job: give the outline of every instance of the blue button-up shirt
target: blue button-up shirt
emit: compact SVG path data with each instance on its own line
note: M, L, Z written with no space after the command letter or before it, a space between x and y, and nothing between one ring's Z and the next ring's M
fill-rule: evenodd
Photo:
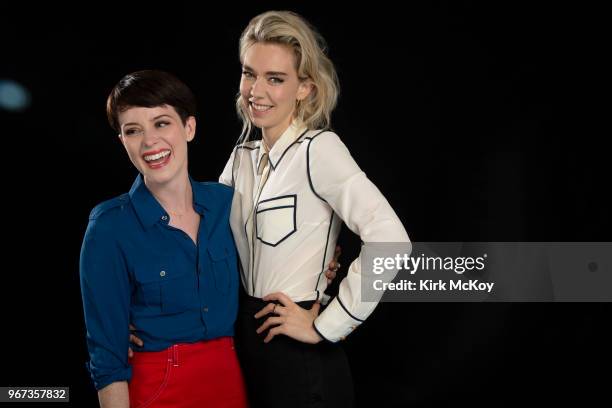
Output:
M131 379L131 370L127 355L129 344L129 322L137 328L136 334L144 341L144 347L131 346L138 351L160 351L176 343L190 342L232 335L237 311L238 293L238 276L236 251L229 224L229 217L233 192L231 188L218 183L200 183L191 180L194 208L201 216L197 244L184 232L169 225L169 216L150 192L139 175L128 193L98 205L91 212L81 251L80 275L90 361L88 365L96 388L100 389L113 382Z

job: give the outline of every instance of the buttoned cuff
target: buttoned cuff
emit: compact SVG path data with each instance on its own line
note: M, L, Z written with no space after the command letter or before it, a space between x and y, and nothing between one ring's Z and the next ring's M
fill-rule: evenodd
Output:
M341 304L338 298L334 298L324 311L315 319L314 324L315 329L320 336L326 340L332 342L337 342L344 339L363 322L349 313Z

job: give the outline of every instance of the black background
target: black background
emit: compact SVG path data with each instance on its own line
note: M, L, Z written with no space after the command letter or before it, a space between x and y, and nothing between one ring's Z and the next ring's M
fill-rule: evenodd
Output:
M329 53L338 70L342 91L332 124L362 168L388 198L414 241L609 241L610 211L606 195L609 173L606 133L592 125L601 111L583 91L599 92L592 57L600 53L587 31L596 28L597 10L560 9L558 4L475 3L466 1L397 7L381 3L347 6L278 3L250 5L226 4L226 10L183 8L177 4L149 5L140 9L54 10L58 16L39 11L2 12L0 78L18 80L32 93L32 106L23 112L0 112L4 157L2 162L3 242L1 386L70 386L72 406L94 406L97 398L84 364L87 359L78 276L78 258L88 213L98 203L128 190L136 173L105 118L105 97L121 76L136 70L152 68L168 70L186 82L197 95L199 111L197 137L190 147L190 172L198 180L216 180L239 134L240 124L233 108L239 80L238 37L252 16L269 9L292 9L310 20L329 42ZM419 304L381 304L369 320L345 341L360 406L507 405L595 400L604 395L610 364L609 303ZM358 254L359 240L345 228L340 238L345 266Z

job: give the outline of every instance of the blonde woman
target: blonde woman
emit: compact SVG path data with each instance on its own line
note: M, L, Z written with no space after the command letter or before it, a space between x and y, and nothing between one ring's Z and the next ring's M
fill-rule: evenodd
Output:
M237 350L245 377L250 403L257 407L350 406L353 400L350 370L345 356L338 344L368 317L377 304L362 302L360 294L361 270L359 257L352 262L335 298L327 301L324 294L328 282L322 275L333 254L342 221L365 242L410 242L405 229L383 195L359 168L338 136L329 130L331 113L336 104L339 90L337 77L332 61L326 56L323 39L302 17L290 12L270 11L251 19L240 39L240 55L242 74L236 107L244 125L242 139L231 155L219 181L235 188L230 222L239 255L243 290L236 327ZM253 127L261 130L261 140L252 140ZM328 306L321 310L320 302Z

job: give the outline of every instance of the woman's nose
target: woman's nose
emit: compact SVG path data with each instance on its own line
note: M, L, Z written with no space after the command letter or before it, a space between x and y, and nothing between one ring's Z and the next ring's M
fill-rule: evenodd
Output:
M143 143L147 146L151 146L155 145L158 140L158 137L155 131L150 129L151 130L147 130L143 131Z
M250 96L255 98L259 98L263 96L263 87L261 83L260 85L260 78L257 78L253 83L250 90Z

